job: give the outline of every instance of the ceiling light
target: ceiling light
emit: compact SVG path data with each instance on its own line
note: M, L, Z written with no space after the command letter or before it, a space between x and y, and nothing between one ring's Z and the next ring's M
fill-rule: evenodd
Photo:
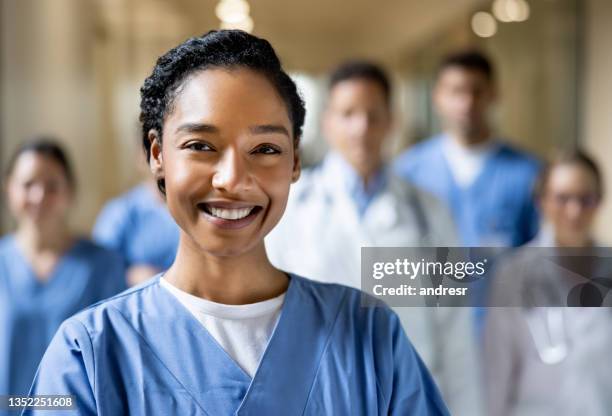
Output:
M480 37L487 38L493 36L497 31L497 23L494 17L490 13L486 12L476 12L472 18L471 25L473 30L476 35Z
M223 22L232 24L244 21L249 18L250 8L249 3L245 0L221 0L216 7L215 12L218 18Z

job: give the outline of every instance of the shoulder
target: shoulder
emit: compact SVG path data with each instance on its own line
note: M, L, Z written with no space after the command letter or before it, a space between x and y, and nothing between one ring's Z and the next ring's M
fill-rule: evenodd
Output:
M112 199L104 205L103 212L107 214L128 211L137 208L140 202L144 200L147 195L148 190L146 189L144 185L139 185Z
M327 310L334 314L337 327L345 330L347 325L351 326L350 330L365 334L369 332L372 336L375 331L397 330L401 325L398 317L395 312L382 301L358 289L335 283L328 283L311 280L300 276L292 275L293 278L298 279L299 289L314 301L315 305L319 305L321 310ZM330 308L333 304L335 307Z
M13 245L14 238L13 234L9 234L2 237L0 237L0 255L12 249Z
M525 172L532 175L536 175L542 167L542 163L536 156L529 153L512 144L505 142L501 142L497 156L498 160L510 165L515 168L520 168Z
M411 146L397 157L395 162L396 164L411 163L415 163L419 161L424 157L430 156L436 153L440 148L442 140L442 136L437 135L421 141Z
M108 322L114 320L113 317L125 317L133 311L140 310L138 305L142 305L144 299L153 288L158 285L159 275L139 285L133 287L113 296L93 304L65 321L64 324L69 327L80 326L86 328L89 335L102 333L106 328Z
M96 242L88 238L84 237L79 237L77 243L77 253L82 256L95 259L109 263L121 263L123 262L122 258L120 254L113 250L103 246Z
M395 194L404 201L416 200L423 205L424 209L431 208L443 208L444 206L438 197L424 189L417 186L410 180L405 179L396 172L390 172L389 177L389 190Z
M436 221L445 220L441 222L443 226L447 226L449 222L452 222L450 213L446 205L436 196L425 189L418 187L412 183L409 179L405 179L394 172L389 175L389 188L399 202L403 204L411 204L412 209L420 209L423 215ZM413 206L418 204L418 207Z

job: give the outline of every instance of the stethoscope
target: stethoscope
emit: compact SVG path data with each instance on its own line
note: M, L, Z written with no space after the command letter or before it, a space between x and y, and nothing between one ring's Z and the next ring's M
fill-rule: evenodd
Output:
M532 337L539 357L542 362L549 365L557 364L561 362L568 356L569 350L569 340L566 328L566 321L563 308L559 307L539 307L534 310L541 313L545 316L543 320L538 316L534 314L527 314L526 317L527 324ZM544 331L540 328L538 324L544 322Z

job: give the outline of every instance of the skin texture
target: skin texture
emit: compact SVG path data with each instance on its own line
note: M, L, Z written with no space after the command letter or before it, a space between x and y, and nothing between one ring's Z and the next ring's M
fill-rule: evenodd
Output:
M497 99L495 87L485 74L479 71L464 68L457 66L452 66L443 70L439 75L433 91L433 100L436 111L440 119L445 132L459 143L466 146L482 143L490 138L490 129L488 123L488 112Z
M68 229L67 220L69 209L73 201L74 191L71 187L61 165L51 158L31 152L24 152L16 161L13 169L7 179L5 186L9 208L12 215L17 220L16 240L22 251L30 263L39 280L46 281L50 276L61 255L73 244L73 237Z
M391 129L391 113L382 87L374 81L356 78L339 82L332 88L323 120L323 130L331 147L340 154L356 170L366 183L380 167L382 163L382 146Z
M155 177L165 179L167 205L171 214L181 229L177 258L165 277L179 288L200 297L224 304L245 304L264 300L282 294L288 286L287 275L270 265L262 239L279 221L286 206L290 184L299 178L300 165L287 108L273 86L264 76L247 69L233 69L206 69L193 74L184 82L163 125L163 139L160 147L158 132L151 130L149 136L152 143L150 167ZM206 204L240 207L257 206L254 217L239 228L216 223L206 212Z
M563 247L583 247L592 243L592 232L593 222L599 207L599 199L597 195L596 181L592 173L583 166L576 164L562 164L554 167L550 173L542 196L539 202L544 219L553 229L557 245ZM589 203L580 203L581 198Z

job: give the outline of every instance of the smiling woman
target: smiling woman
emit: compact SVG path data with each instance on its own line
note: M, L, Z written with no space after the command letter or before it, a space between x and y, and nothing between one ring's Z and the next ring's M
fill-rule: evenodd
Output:
M169 270L153 280L91 308L65 322L46 353L33 386L32 394L74 394L80 414L216 415L393 414L444 415L448 413L431 378L406 337L396 315L384 305L362 306L362 292L338 285L317 283L276 269L268 260L262 238L279 222L287 202L290 185L299 178L300 164L297 148L304 118L304 107L293 81L287 76L269 42L240 31L215 31L188 40L161 57L142 89L143 143L151 169L172 215L182 231L176 260Z
M65 319L97 301L112 296L125 289L124 265L119 256L72 232L68 224L69 213L76 193L76 181L67 155L55 140L47 138L37 138L26 142L16 151L9 162L5 180L5 189L9 209L17 224L15 232L0 238L0 394L26 395L38 365L53 335ZM0 416L5 411L0 404Z

